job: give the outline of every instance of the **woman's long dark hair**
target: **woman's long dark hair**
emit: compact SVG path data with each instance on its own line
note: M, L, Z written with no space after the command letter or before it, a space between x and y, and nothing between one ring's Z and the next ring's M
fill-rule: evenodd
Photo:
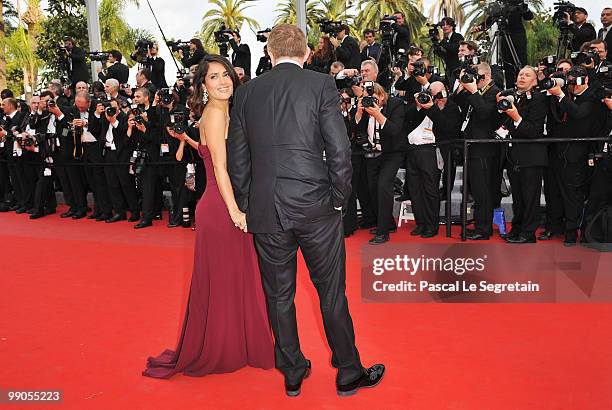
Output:
M204 105L202 101L203 95L202 85L209 70L210 63L217 63L222 65L228 72L233 83L233 88L234 92L240 83L237 75L233 67L225 57L218 55L213 55L209 54L204 57L198 65L198 68L193 80L193 92L189 100L189 106L199 117L204 109Z

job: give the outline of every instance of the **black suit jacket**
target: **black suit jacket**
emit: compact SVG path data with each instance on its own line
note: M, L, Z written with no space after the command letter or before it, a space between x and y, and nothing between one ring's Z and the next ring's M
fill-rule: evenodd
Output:
M88 69L86 61L86 53L82 48L78 47L73 47L70 55L72 70L69 74L69 78L72 84L76 84L77 82L82 81L88 82L89 77L88 73Z
M303 69L293 63L283 63L276 66L264 76L258 77L237 88L235 94L228 139L228 167L238 206L247 213L249 231L256 233L270 233L279 231L278 220L284 230L336 212L333 208L343 206L349 199L351 188L351 149L340 108L340 98L331 76ZM325 150L326 161L322 158Z
M346 36L343 40L341 44L335 50L337 59L344 64L345 68L356 69L360 69L361 65L361 59L359 47L358 43L356 39L350 36Z
M389 153L397 151L405 150L407 146L407 134L405 125L406 111L406 105L404 101L395 97L390 97L381 112L387 119L384 126L380 131L380 141L383 153ZM360 134L367 135L367 128L370 116L365 109L359 123L356 123L353 115L352 125Z
M101 82L105 82L108 79L114 78L121 84L127 83L129 78L129 69L127 65L117 62L108 67L105 71L99 73L98 78Z
M579 28L574 24L570 24L570 30L573 34L573 38L571 43L571 47L572 51L579 51L583 43L591 41L596 38L597 34L593 26L590 23L586 22Z
M246 44L242 44L238 45L234 39L230 39L229 43L233 51L231 59L232 65L235 67L240 67L244 69L246 76L251 76L251 54L249 46Z
M513 120L509 118L504 119L504 124L509 131L512 139L538 139L543 137L544 124L548 109L548 102L545 96L539 92L533 92L531 99L523 98L519 101L517 108L522 119L517 128ZM547 166L548 162L547 145L538 143L517 143L508 148L507 152L507 156L511 164L516 167Z

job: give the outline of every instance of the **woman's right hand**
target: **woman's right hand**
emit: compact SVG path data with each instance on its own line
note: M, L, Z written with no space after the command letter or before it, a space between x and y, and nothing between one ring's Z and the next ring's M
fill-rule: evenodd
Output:
M242 230L242 231L246 233L247 231L247 227L246 214L243 212L239 210L235 210L230 212L230 216L235 226Z

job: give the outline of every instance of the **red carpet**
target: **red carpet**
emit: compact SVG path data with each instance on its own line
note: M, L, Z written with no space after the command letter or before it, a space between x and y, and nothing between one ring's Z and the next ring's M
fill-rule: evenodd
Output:
M87 220L63 222L56 214L36 221L13 213L0 215L0 246L2 258L0 281L0 389L64 389L63 405L0 405L7 408L131 409L284 409L311 408L334 409L612 409L612 305L412 304L362 304L360 300L360 247L371 237L364 230L347 240L349 259L347 289L363 364L386 363L388 372L380 387L343 399L337 397L334 387L335 370L330 365L330 352L324 340L317 300L303 263L299 265L297 303L302 348L313 363L313 374L304 384L300 398L285 398L280 372L244 369L232 374L194 378L178 376L170 380L154 380L140 376L148 356L176 346L192 265L194 232L183 228L167 229L164 222L137 232L126 221L110 225ZM403 227L391 238L394 243L413 240L407 233L411 226Z

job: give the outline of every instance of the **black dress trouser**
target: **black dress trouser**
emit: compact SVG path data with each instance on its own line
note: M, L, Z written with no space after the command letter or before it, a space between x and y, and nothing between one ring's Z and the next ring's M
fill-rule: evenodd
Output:
M284 231L279 227L276 233L255 233L255 243L258 251L263 284L267 299L268 314L275 340L275 366L283 373L288 384L296 384L306 371L306 360L301 350L298 337L294 299L296 290L297 251L299 246L309 271L311 279L317 291L327 340L332 352L332 364L338 371L336 382L340 384L349 384L361 376L363 370L355 343L354 329L345 294L346 258L341 212L336 212L299 224L295 227Z

